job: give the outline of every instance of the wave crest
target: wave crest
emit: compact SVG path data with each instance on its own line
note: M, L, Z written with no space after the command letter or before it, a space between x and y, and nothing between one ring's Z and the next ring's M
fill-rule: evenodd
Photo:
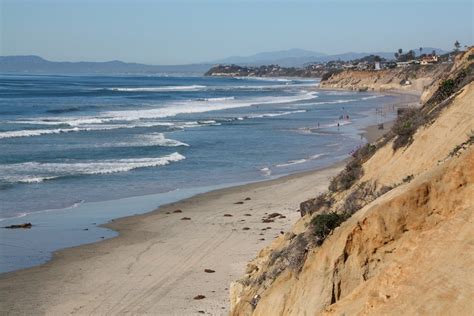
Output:
M162 157L152 158L135 158L97 161L64 163L65 162L55 163L50 163L30 162L4 165L0 166L0 173L1 171L0 181L11 183L38 183L49 180L65 177L84 175L102 175L125 172L140 168L146 168L164 166L174 162L184 160L186 157L176 152Z

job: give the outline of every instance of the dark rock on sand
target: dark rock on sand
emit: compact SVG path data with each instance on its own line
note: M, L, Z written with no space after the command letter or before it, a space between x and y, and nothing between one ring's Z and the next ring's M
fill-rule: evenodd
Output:
M248 201L252 199L249 197L247 197L243 200Z
M235 204L244 204L244 202L240 201L238 202L233 203Z
M227 217L231 217L234 215L230 214L225 214L222 216Z
M243 227L242 230L250 230L250 228L248 227Z
M185 217L181 218L181 220L191 220L191 218L189 217Z
M176 210L174 210L173 213L182 213L182 210L178 209Z
M209 273L215 273L215 270L209 269L204 269L204 272Z
M193 298L195 300L201 300L205 298L205 296L203 295L198 295Z
M33 225L30 223L24 223L22 224L17 224L6 226L3 228L10 229L28 229L32 227Z

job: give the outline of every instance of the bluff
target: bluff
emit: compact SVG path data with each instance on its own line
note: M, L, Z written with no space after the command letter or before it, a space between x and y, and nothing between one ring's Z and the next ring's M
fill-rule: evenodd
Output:
M341 89L365 91L380 91L391 90L412 91L418 93L424 93L421 99L422 103L427 100L427 95L433 93L431 89L435 88L444 75L449 72L454 65L450 63L441 63L429 65L413 65L402 68L387 69L376 71L370 71L348 70L328 72L323 77L320 84L320 88L335 89Z
M474 308L474 278L471 272L474 261L474 147L474 49L471 48L448 67L436 70L423 92L423 106L409 110L398 117L392 130L380 139L359 149L343 171L333 179L327 191L300 204L301 217L290 231L277 238L248 264L246 274L231 285L231 315L399 315L403 314L432 315L471 315ZM357 86L356 79L352 83L338 86L344 88ZM327 81L336 84L336 77ZM349 75L340 73L337 78Z

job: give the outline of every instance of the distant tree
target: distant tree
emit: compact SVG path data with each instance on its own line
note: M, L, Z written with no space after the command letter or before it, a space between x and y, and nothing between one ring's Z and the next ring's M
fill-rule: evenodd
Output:
M399 57L399 53L397 51L394 55L396 59L397 61Z
M434 49L432 52L432 56L436 56L436 51Z
M402 48L399 48L398 51L398 52L400 56L403 52Z
M455 49L453 50L456 52L458 52L461 46L461 45L456 39L456 42L454 44Z
M422 53L423 48L421 47L419 48L420 56Z

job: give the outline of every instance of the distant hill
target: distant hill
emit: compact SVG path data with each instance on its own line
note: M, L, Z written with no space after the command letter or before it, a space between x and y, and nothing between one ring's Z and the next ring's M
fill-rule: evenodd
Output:
M388 59L393 59L395 51L393 52L351 52L340 54L327 55L323 53L300 49L291 49L289 50L260 53L248 56L234 56L210 62L216 64L234 64L242 66L257 66L262 65L277 64L283 67L298 67L317 62L325 62L333 60L338 60L347 61L364 57L370 55L378 55L381 57ZM430 53L434 50L439 54L443 54L447 52L439 48L425 47L421 53ZM419 48L413 49L418 56L419 53Z
M56 62L46 60L38 56L29 55L27 56L0 56L0 72L5 73L33 73L56 74L156 74L165 73L202 74L208 70L212 65L208 64L198 64L161 66L155 65L148 65L136 63L128 63L120 61L96 62Z
M33 55L17 56L0 56L0 73L65 74L162 74L166 73L170 74L192 74L201 75L208 71L213 65L220 64L235 64L241 66L257 66L275 64L285 67L303 67L315 62L325 62L333 60L339 60L346 61L361 58L373 54L388 59L394 59L394 52L350 52L342 54L332 55L301 49L291 49L287 50L270 52L264 52L248 56L235 56L222 59L211 62L181 65L149 65L137 63L130 63L116 60L104 62L63 62L49 61L41 57ZM422 52L425 53L430 53L434 50L439 54L443 54L447 52L437 48L425 47ZM419 55L419 49L414 49L415 53Z
M251 65L260 65L277 64L284 67L297 66L303 65L305 63L327 55L327 54L300 49L290 49L288 50L277 51L271 52L263 52L248 56L233 56L226 58L218 60L213 61L212 63L217 64L228 64Z

